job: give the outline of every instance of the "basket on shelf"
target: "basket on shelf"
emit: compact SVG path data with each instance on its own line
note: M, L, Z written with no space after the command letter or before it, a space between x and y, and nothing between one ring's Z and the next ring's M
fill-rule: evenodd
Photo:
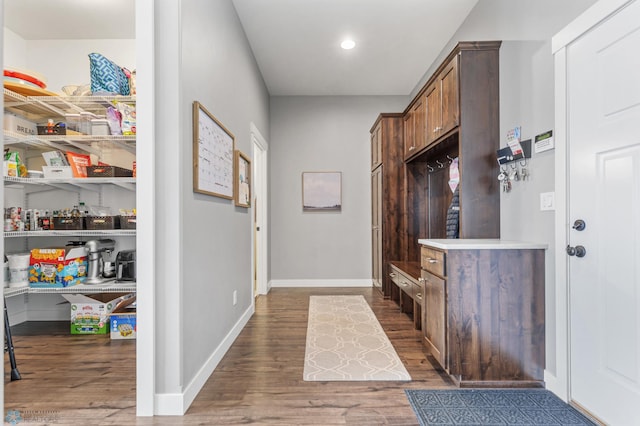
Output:
M137 220L137 216L120 216L120 228L123 229L136 229Z
M80 230L84 229L84 218L75 216L71 217L63 216L53 216L51 223L51 229L56 230Z
M87 216L85 219L86 230L107 230L116 229L119 221L119 216Z
M133 171L131 170L115 166L87 166L87 177L133 177Z

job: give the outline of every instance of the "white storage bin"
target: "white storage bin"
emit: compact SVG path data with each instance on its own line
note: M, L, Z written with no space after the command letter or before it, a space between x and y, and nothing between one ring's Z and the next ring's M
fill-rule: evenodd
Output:
M37 126L35 122L32 122L21 117L10 113L4 113L4 129L8 131L29 135L37 135Z
M44 166L42 167L44 175L44 178L73 178L73 174L72 171L71 166Z

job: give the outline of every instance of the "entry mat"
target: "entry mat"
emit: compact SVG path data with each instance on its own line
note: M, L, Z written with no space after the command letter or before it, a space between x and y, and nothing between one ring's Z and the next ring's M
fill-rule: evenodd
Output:
M533 425L597 425L574 408L564 402L547 389L449 389L447 390L405 390L408 399L421 425Z

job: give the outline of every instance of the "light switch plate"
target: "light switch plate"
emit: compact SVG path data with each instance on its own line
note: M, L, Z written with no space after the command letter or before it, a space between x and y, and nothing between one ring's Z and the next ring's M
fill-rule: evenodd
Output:
M545 193L540 193L540 210L543 211L548 211L555 210L555 192L547 192Z

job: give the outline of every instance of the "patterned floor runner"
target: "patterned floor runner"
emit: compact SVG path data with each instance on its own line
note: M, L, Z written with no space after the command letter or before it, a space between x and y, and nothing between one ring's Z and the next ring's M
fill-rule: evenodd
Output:
M412 380L374 314L363 296L310 296L309 312L304 370L304 381L344 381L389 380L403 381Z

